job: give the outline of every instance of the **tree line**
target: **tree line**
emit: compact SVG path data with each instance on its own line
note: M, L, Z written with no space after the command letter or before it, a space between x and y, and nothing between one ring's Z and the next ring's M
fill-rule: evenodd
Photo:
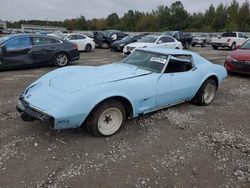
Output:
M99 18L87 19L83 16L71 19L66 19L63 21L53 21L45 20L47 21L35 20L22 20L14 22L7 22L7 26L11 28L20 28L21 24L29 24L47 26L56 26L65 27L69 30L96 30L117 29L125 31L152 32L171 30L180 30L198 32L209 32L232 31L250 31L250 9L248 0L240 4L236 0L232 0L229 5L219 4L216 8L212 3L205 12L201 12L189 13L184 7L182 2L180 1L173 2L170 6L160 5L155 9L150 12L143 12L130 10L121 17L119 17L117 13L113 13L107 16L107 18Z

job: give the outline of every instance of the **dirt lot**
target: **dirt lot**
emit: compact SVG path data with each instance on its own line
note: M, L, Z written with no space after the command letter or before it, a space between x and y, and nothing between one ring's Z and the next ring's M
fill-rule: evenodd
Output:
M54 67L39 68L24 70L0 72L0 188L13 187L127 187L250 187L250 77L234 75L229 76L217 93L216 99L210 106L202 107L187 103L156 112L127 122L123 130L117 135L107 138L97 138L90 136L84 128L75 130L53 131L45 124L38 122L26 123L21 120L14 107L19 95L27 85L42 75L54 69ZM123 58L123 54L110 52L109 50L96 50L92 53L82 53L78 63L84 65L99 65L112 62ZM191 49L219 64L222 64L229 51L220 50L216 52L209 47L204 48L197 47Z

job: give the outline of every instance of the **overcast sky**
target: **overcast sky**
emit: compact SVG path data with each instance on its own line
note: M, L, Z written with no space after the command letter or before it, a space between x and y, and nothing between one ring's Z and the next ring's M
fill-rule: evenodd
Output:
M33 19L44 20L63 20L67 18L73 18L77 17L81 15L88 19L93 18L102 18L106 17L111 13L116 12L120 17L129 10L150 11L155 8L159 5L169 5L176 0L0 0L0 20L5 20L14 21L22 19L29 20ZM231 0L182 0L185 8L190 12L203 12L208 8L211 3L216 7L219 3L230 4ZM246 0L237 0L240 4Z

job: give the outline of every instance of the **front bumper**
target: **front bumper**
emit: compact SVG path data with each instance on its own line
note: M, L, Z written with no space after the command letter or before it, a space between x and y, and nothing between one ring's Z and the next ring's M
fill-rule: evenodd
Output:
M225 61L225 64L224 65L228 72L246 74L248 74L249 76L250 72L250 65L249 61Z
M34 108L30 107L29 103L25 101L21 96L19 99L16 107L18 112L19 112L23 121L29 121L38 120L40 121L54 123L54 118L51 116Z

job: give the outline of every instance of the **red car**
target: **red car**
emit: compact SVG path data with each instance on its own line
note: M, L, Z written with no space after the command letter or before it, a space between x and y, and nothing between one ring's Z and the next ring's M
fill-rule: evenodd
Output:
M227 57L224 65L227 70L229 73L231 72L247 74L250 74L250 40L247 40L246 42L241 45L238 49L231 52Z

